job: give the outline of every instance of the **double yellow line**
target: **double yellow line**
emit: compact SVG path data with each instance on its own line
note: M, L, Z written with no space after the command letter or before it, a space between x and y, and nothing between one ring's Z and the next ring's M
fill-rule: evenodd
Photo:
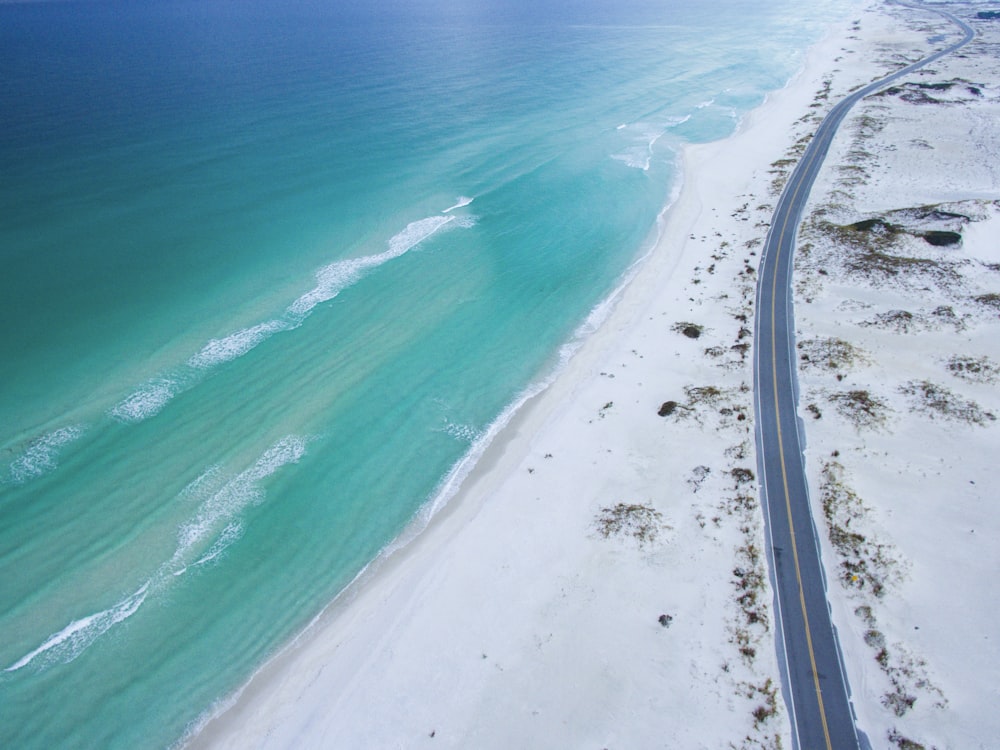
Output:
M794 186L793 192L785 204L786 208L783 223L777 239L777 243L772 284L771 319L771 349L774 408L784 495L801 611L804 623L806 640L813 681L824 737L826 750L833 750L816 662L802 580L789 489L779 406L778 393L776 345L776 311L778 266L782 249L782 242L787 230L792 206L797 198L804 180L800 178ZM794 170L804 176L819 150L813 147L810 157L810 164L804 165L802 170Z

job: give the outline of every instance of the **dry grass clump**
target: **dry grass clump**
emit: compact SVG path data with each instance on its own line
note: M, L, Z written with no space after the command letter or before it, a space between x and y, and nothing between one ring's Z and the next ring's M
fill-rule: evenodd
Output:
M711 474L711 470L709 467L702 465L698 465L692 471L692 476L687 480L689 485L692 487L692 492L697 493L706 479Z
M914 279L929 280L945 286L958 283L961 278L957 270L960 260L906 255L896 251L904 242L917 238L934 247L947 247L960 244L962 240L961 228L973 219L967 215L947 210L938 204L895 210L847 224L839 224L819 218L829 211L816 211L808 230L826 238L838 248L851 250L840 259L847 274L874 282L896 281L901 282ZM863 169L855 165L840 165L839 170L849 175L840 180L863 181Z
M888 740L894 744L901 750L926 750L925 745L912 740L899 733L897 729L893 728L888 734Z
M826 221L815 222L813 228L821 234L832 240L837 244L863 250L883 250L893 247L905 232L903 227L881 218L871 218L849 224L841 225Z
M641 546L655 541L665 526L662 521L662 514L649 505L620 503L613 506L602 508L595 520L596 532L605 539L612 537L631 537Z
M817 369L833 371L848 369L856 365L868 361L861 349L842 339L818 337L797 342L801 366L805 369Z
M996 293L989 293L974 297L975 302L983 306L998 312L1000 312L1000 294Z
M985 356L977 358L967 356L955 355L945 362L949 372L956 377L970 382L987 384L996 382L1000 376L1000 366Z
M767 576L761 551L754 542L749 541L738 549L737 565L733 568L734 585L737 590L737 598L747 626L760 625L766 630L769 626L769 622L765 598ZM745 642L740 644L741 655L751 661L757 653L750 644L749 633ZM737 630L737 640L741 638Z
M860 498L843 480L843 467L839 462L829 461L822 466L820 482L820 495L830 540L840 560L838 576L845 588L870 592L876 597L882 597L888 585L899 577L898 564L893 556L891 547L867 536L859 530L868 511Z
M981 98L984 84L974 84L963 79L956 78L950 81L930 82L906 82L893 86L871 95L872 98L885 97L897 97L901 100L910 104L921 105L931 104L940 105L960 104L972 100ZM946 98L942 96L946 91L950 95Z
M768 678L760 685L747 684L747 697L752 700L759 694L764 702L753 711L755 722L755 728L758 728L777 713L777 688L769 677Z
M735 396L734 389L723 389L710 385L705 386L685 386L684 391L686 401L669 400L662 403L657 412L659 416L681 420L693 417L699 423L716 411L723 424L731 421L746 422L748 418L748 408L738 403L724 403L724 399L729 400Z
M684 389L690 405L707 404L711 405L716 403L723 394L722 390L717 387L709 385L710 386L686 386Z
M849 420L857 429L868 428L875 428L883 426L891 409L885 401L866 390L853 390L829 395L828 399L834 406L839 414Z
M935 699L935 705L940 708L947 706L947 700L941 691L931 681L927 673L925 660L913 655L901 644L894 644L891 650L888 646L886 636L878 628L877 620L870 606L863 605L855 608L855 613L865 624L867 628L864 637L865 643L875 651L875 658L884 674L889 678L891 689L882 695L881 703L898 717L902 717L915 705L921 692ZM900 747L921 747L914 745L900 745Z
M860 322L860 327L875 327L895 331L896 333L907 334L922 330L939 330L948 326L958 332L966 328L966 321L964 317L959 317L951 306L942 305L927 313L914 313L904 310L891 310L887 312L878 314L873 319Z
M926 380L921 381L911 381L900 387L900 391L911 398L917 410L934 417L938 416L953 420L981 426L996 420L995 415L981 407L973 401L964 399L945 387Z
M951 264L927 258L896 255L874 247L868 247L844 260L846 271L873 281L883 281L903 276L915 276L929 278L939 283L946 284L953 283L960 278Z
M905 310L890 310L890 311L876 315L874 319L870 321L864 321L859 324L863 327L874 327L887 329L896 331L898 333L911 333L915 328L918 320L914 314Z

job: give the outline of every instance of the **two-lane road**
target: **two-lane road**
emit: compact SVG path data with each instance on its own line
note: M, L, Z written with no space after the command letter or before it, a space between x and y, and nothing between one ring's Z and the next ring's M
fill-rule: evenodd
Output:
M757 294L755 350L755 404L757 420L757 449L772 583L774 587L779 660L783 669L782 685L792 724L793 746L803 750L865 748L868 742L857 729L837 638L831 620L817 534L811 513L804 467L803 446L797 414L797 387L791 285L794 244L808 195L837 129L850 108L863 97L967 44L974 36L973 30L958 18L940 9L911 5L947 17L964 31L962 40L855 92L839 102L823 120L784 189L776 207L761 261Z

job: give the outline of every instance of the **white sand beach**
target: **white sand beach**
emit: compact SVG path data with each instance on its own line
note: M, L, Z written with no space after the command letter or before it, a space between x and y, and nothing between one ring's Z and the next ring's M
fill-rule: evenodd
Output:
M751 345L756 268L780 182L821 115L846 92L934 49L933 36L955 33L939 16L875 3L836 23L792 83L774 94L727 140L685 149L682 193L666 214L660 242L552 386L528 402L501 432L452 500L413 541L374 567L190 739L190 747L237 748L663 748L791 747L789 726L780 691L754 452ZM985 40L911 80L951 87L905 89L864 101L843 125L812 199L814 213L799 240L810 245L796 273L797 338L817 343L800 373L811 487L833 606L861 726L876 747L988 747L1000 734L995 704L1000 655L991 616L997 605L1000 519L991 472L1000 444L1000 403L1000 308L1000 146L1000 64ZM960 231L960 244L938 248L905 231L884 253L932 259L892 273L854 271L836 227L931 203L971 220L944 216L886 219L914 230ZM832 491L832 524L865 535L853 548L831 544L822 499ZM862 390L881 403L870 422L854 408ZM946 387L953 409L938 409L924 382ZM821 364L830 339L847 342L833 366ZM907 310L909 327L879 317L893 310ZM921 93L948 103L913 103Z

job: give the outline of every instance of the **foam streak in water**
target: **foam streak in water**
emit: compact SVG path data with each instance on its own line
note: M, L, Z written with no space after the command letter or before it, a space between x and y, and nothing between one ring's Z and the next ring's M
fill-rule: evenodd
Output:
M633 143L624 152L611 156L615 160L620 161L632 168L648 171L650 167L655 145L668 129L675 127L686 122L690 119L690 115L680 117L669 117L662 125L655 125L648 123L636 123L627 128L637 131L633 137ZM624 126L619 126L617 130L622 130Z
M352 285L362 278L368 271L404 254L454 220L452 216L433 216L409 223L403 231L390 238L388 250L378 254L336 262L321 268L316 274L317 283L315 287L301 296L286 309L286 317L298 324L318 305L334 298L344 289Z
M110 608L74 621L48 639L41 645L4 670L6 672L16 671L26 666L41 656L48 663L56 661L68 663L74 660L99 637L116 624L123 621L136 612L145 600L150 584L149 580L135 592Z
M451 212L455 210L466 206L472 203L474 199L470 197L463 196L459 196L456 204L444 210L442 213L446 214Z
M28 481L56 468L57 464L56 459L61 448L78 439L84 432L84 427L77 425L60 428L33 440L27 447L24 452L11 463L9 469L11 478L14 482L23 483Z
M449 224L465 227L471 226L474 220L469 217L447 216L443 214L471 203L473 198L460 197L456 205L437 215L412 222L389 240L388 249L378 254L334 262L316 271L316 285L287 307L282 317L242 329L222 338L211 340L186 362L192 370L203 371L236 359L246 354L278 332L297 328L311 313L316 306L334 298L343 290L359 281L368 271L404 254ZM197 376L192 373L192 377L158 377L146 382L113 407L109 413L112 418L124 423L136 423L155 416L180 392L193 385Z
M288 463L297 463L305 453L306 441L300 437L292 435L280 440L272 446L249 468L231 479L202 503L193 519L181 526L178 532L178 544L172 559L168 564L173 571L217 557L221 552L241 535L242 527L237 517L247 506L260 502L263 498L263 489L259 486L260 481L269 476ZM213 537L217 537L215 544L194 563L187 562Z
M212 339L195 355L189 359L188 366L199 369L206 369L232 360L242 356L276 333L288 328L288 324L279 320L272 320L236 332L220 339Z
M40 659L43 668L58 662L67 663L73 661L97 639L117 624L127 619L137 611L151 592L158 590L192 566L203 565L219 557L225 549L242 536L244 525L237 515L250 504L261 500L264 493L258 483L288 463L297 463L305 453L306 440L292 434L278 441L262 454L252 466L236 476L204 501L194 519L180 528L178 535L178 546L172 558L161 566L156 573L136 591L108 609L77 619L47 639L38 647L4 670L8 672L16 671ZM214 535L214 541L194 562L186 563L199 548L204 549L205 543ZM193 483L192 494L198 494L207 473Z
M174 378L160 377L148 381L112 408L109 414L115 419L124 423L136 423L154 416L161 411L172 398L180 392L181 386Z

